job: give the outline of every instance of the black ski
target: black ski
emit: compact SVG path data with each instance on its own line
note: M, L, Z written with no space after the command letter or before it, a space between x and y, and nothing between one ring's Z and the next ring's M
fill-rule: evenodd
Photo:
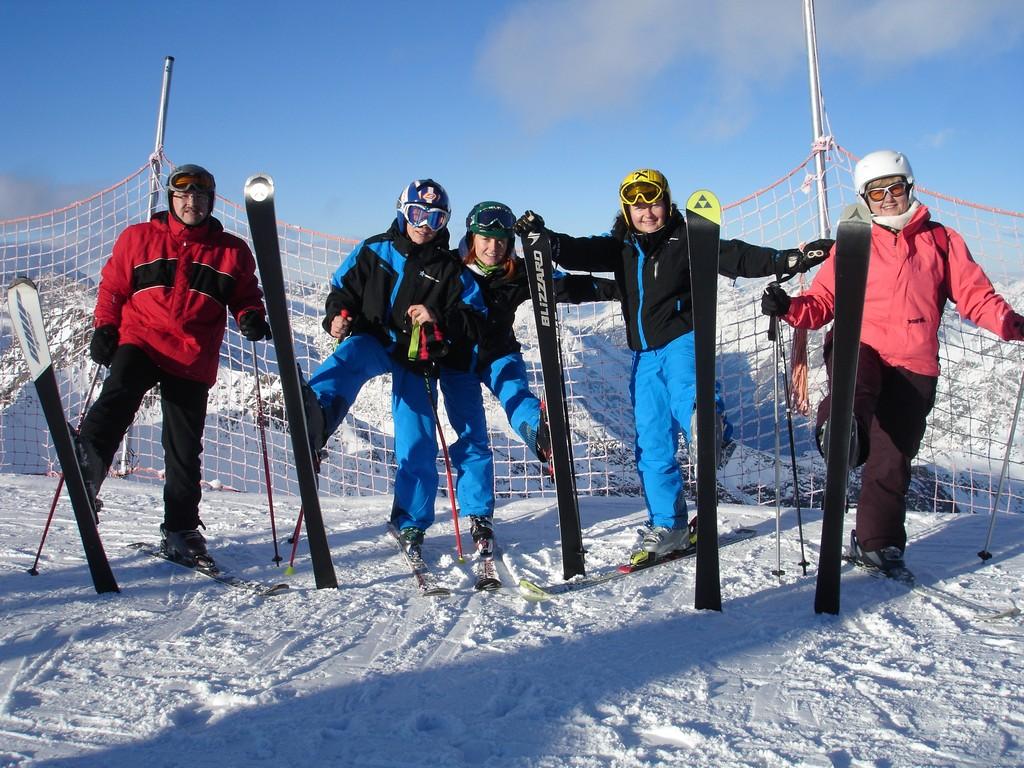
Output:
M263 597L276 595L289 590L289 585L284 583L270 585L224 572L212 563L199 563L192 565L169 555L161 547L143 542L138 542L127 545L131 548L158 559L170 562L205 576L230 587L243 590Z
M281 262L274 203L274 184L271 176L259 174L250 177L245 184L246 209L253 248L258 267L281 378L286 411L292 442L295 465L316 588L337 588L337 578L332 561L318 496L317 479L309 437L289 318L286 290Z
M410 551L405 541L401 538L400 533L391 522L387 522L387 528L388 532L396 543L410 569L420 591L422 595L432 597L446 597L451 595L451 590L439 584L420 553Z
M845 514L853 422L853 406L865 292L871 244L871 214L862 202L846 207L838 225L835 252L835 294L830 414L824 439L826 448L826 481L823 502L823 520L814 608L816 613L838 614L840 605L840 577L843 549L843 518Z
M650 565L638 568L630 565L617 566L613 569L572 581L547 586L543 586L525 578L519 580L520 593L526 600L537 601L575 592L649 570L675 561L699 557L697 549L689 548L663 556ZM718 538L718 546L723 547L749 540L758 534L754 529L741 528L723 534Z
M694 605L696 609L721 610L721 595L717 531L717 483L715 378L717 296L720 238L721 208L717 197L709 190L698 190L690 196L686 206L686 226L690 267L696 374L696 413L697 453L696 461L697 555Z
M76 451L63 406L46 336L38 290L32 280L19 276L8 288L8 306L15 332L18 337L52 437L84 548L88 565L96 591L100 593L119 591L98 533L96 514L79 465Z
M584 551L578 504L571 432L568 417L553 279L550 233L542 229L529 232L521 236L533 305L551 441L552 461L559 519L563 572L564 579L585 574Z

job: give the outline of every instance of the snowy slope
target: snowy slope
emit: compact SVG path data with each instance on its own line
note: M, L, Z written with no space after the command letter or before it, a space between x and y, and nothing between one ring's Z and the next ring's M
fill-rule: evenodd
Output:
M454 563L451 524L440 501L425 553L457 593L450 599L423 599L382 529L390 504L384 497L332 499L323 504L340 589L315 591L304 546L290 593L262 600L127 549L128 542L156 538L161 500L158 486L109 480L101 531L123 593L98 597L92 590L67 502L62 501L36 578L28 575L54 485L53 478L1 475L0 488L0 766L428 766L961 766L1016 766L1024 761L1024 619L982 622L969 610L854 571L844 572L841 616L813 614L814 569L801 576L796 515L785 509L782 519L782 579L771 574L777 563L773 509L723 505L719 529L753 525L760 537L722 550L723 613L693 610L693 561L684 561L545 603L526 603L512 589L474 595L466 567ZM912 514L908 562L929 584L994 605L1024 602L1024 517L1014 513L997 518L993 561L983 566L975 554L984 542L988 520L984 516ZM266 506L257 495L207 491L202 508L212 552L225 567L268 583L285 577L273 563ZM560 575L555 511L549 499L512 502L498 511L498 533L513 572L551 583ZM643 511L637 499L581 500L590 571L613 565L627 547ZM804 512L807 559L816 563L820 513ZM279 531L294 525L295 499L275 498Z

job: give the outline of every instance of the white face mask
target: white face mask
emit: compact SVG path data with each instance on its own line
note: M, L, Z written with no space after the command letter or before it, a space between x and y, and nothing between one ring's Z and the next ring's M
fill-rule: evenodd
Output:
M913 200L907 210L901 214L892 216L872 215L872 221L887 228L898 232L902 230L913 216L920 206L919 201Z

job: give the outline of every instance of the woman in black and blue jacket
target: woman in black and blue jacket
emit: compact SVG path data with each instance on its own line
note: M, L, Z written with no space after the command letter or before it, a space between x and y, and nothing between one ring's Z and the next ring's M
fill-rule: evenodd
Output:
M449 421L458 435L449 452L457 475L457 496L461 515L471 518L471 530L478 549L491 539L491 521L495 503L492 453L488 438L481 386L486 386L500 402L509 422L540 461L550 460L550 442L540 400L532 393L520 345L514 331L516 310L531 298L524 261L513 254L515 214L505 205L491 200L476 204L466 219L467 233L460 243L459 258L479 286L488 309L485 330L474 348L466 351L472 360L465 371L453 366L442 366L440 379ZM577 303L617 299L615 282L586 275L556 273L554 282L556 302ZM453 350L449 359L457 359L462 354Z

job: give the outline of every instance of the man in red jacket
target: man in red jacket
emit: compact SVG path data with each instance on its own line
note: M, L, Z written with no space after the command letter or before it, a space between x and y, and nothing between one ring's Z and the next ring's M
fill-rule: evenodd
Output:
M996 292L959 233L931 220L928 209L913 196L914 176L906 156L884 149L867 155L855 167L854 184L872 213L871 245L853 409L856 432L852 442L851 464L864 466L850 553L868 565L885 570L902 568L906 541L905 518L911 463L918 451L935 398L938 373L938 330L946 301L953 301L960 315L1006 340L1024 340L1024 319ZM778 284L769 285L762 298L762 312L779 316L794 327L817 329L834 319L835 270L831 258L823 264L807 292L791 299ZM819 449L831 402L827 396L819 406L817 417ZM832 333L827 334L823 350L831 380Z
M190 564L209 559L199 517L202 441L209 389L214 385L228 309L247 340L255 341L270 337L252 255L245 241L225 232L220 221L211 216L215 191L215 177L199 165L180 165L167 179L168 211L155 214L150 222L128 227L116 240L111 258L102 270L89 354L97 363L111 367L101 393L85 417L78 438L84 473L94 499L118 448L146 393L159 383L162 413L162 443L165 455L164 519L161 530L165 552Z

